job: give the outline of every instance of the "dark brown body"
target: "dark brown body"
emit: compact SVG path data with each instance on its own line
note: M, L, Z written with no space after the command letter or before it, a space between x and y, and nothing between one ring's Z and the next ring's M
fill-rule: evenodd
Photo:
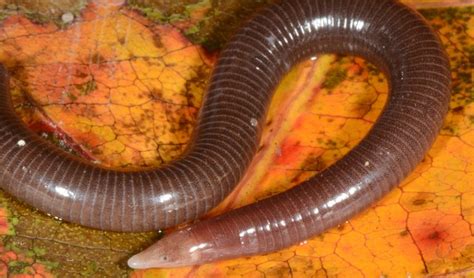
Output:
M450 78L447 59L438 39L419 15L397 2L386 0L287 0L265 9L241 29L223 52L214 72L201 112L193 141L185 157L163 168L145 172L121 172L103 169L62 152L28 131L13 113L4 72L0 102L0 184L5 190L35 207L69 221L101 229L123 231L141 231L168 227L197 218L220 202L240 180L255 153L266 111L274 90L283 75L296 63L316 53L338 53L362 56L381 68L389 78L391 93L384 111L366 138L339 162L293 189L279 195L198 224L158 243L158 249L170 252L170 240L176 241L178 237L199 252L191 254L194 259L174 258L175 264L170 263L172 256L167 256L164 266L201 263L217 259L268 252L293 244L341 223L379 199L409 174L422 159L437 135L448 107ZM131 266L147 267L152 265L140 264L136 257Z

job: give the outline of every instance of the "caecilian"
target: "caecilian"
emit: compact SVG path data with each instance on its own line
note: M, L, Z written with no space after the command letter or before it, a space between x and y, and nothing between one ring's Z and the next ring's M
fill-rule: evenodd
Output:
M389 97L381 115L365 138L343 158L325 170L290 190L258 202L197 223L166 236L148 249L130 259L129 264L132 268L171 267L201 264L223 259L267 253L293 245L346 221L378 200L404 179L421 161L436 137L447 111L450 97L450 73L446 56L437 36L418 13L394 0L282 0L265 8L244 24L222 52L213 73L200 113L192 141L182 158L158 169L142 171L123 171L107 169L66 153L29 131L13 111L8 86L8 75L6 69L1 69L0 112L0 185L5 191L38 209L68 221L99 229L128 232L158 230L198 219L224 199L242 178L256 152L267 109L275 89L282 77L296 63L319 53L338 53L363 57L383 71L389 82Z

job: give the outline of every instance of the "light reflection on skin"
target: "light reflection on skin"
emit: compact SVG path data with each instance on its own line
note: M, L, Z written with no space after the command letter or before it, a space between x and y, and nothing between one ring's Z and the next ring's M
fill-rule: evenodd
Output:
M158 202L163 203L170 201L172 198L172 194L168 194L170 193L166 194L165 194L157 196Z
M327 16L323 17L319 17L312 20L311 24L315 30L318 30L324 28L339 26L343 26L343 29L348 29L360 31L361 30L368 27L368 25L365 21L356 19L351 19L349 20L346 18L343 19L339 18L336 20L333 16ZM337 20L337 24L336 23Z
M323 17L320 17L313 19L312 24L315 30L316 30L328 27L334 26L334 18L331 16L327 16Z
M354 195L360 194L360 193L364 187L365 182L360 182L333 196L330 200L319 206L311 209L312 214L305 216L299 213L292 215L290 219L280 219L277 221L271 221L259 226L253 227L249 226L239 232L238 236L240 244L243 246L252 241L258 240L258 234L264 231L279 231L283 234L289 233L291 229L291 226L302 221L306 221L308 217L326 218L331 216L327 213L336 206L350 199ZM193 251L203 250L202 249L193 248ZM192 256L196 257L197 253Z
M320 213L318 208L316 206L313 210L313 214L316 215Z
M197 251L197 250L206 248L209 244L207 243L200 243L200 244L190 247L189 252L191 253Z
M292 218L292 220L293 222L300 221L304 218L302 216L299 212L297 215L294 216L296 217Z
M346 200L358 192L362 189L361 183L358 184L349 188L347 191L340 194L336 196L332 199L330 200L326 203L324 205L325 208L330 208Z
M256 232L256 230L253 226L252 228L250 228L246 230L239 233L240 238L241 237L245 237L246 235L250 235Z
M75 197L76 197L74 192L67 189L63 187L59 186L55 186L54 189L54 191L59 195L68 198L75 199Z
M321 217L321 214L328 209L331 208L348 199L352 196L358 194L363 188L363 183L358 183L345 191L335 196L320 207L315 207L311 209L312 213L311 217ZM284 229L291 223L284 220L279 220L281 221L268 223L264 225L257 227L257 229L253 228L249 228L240 232L239 235L241 241L243 241L244 237L255 236L257 231L267 231ZM291 221L292 224L297 222L304 221L304 216L298 213L292 216ZM321 207L323 209L321 212ZM325 217L324 214L322 217Z
M179 196L171 193L160 193L162 194L158 194L152 198L153 203L156 204L161 207L164 212L166 212L163 217L170 217L166 215L173 213L173 212L178 210L180 207L184 205L184 202L179 202Z

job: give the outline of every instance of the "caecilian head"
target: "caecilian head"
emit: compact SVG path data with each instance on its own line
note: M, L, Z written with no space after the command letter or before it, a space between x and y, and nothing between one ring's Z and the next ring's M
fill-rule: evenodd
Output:
M198 242L189 228L187 229L181 230L166 236L142 252L129 259L128 264L131 268L137 269L156 268L170 268L188 266L202 264L210 260L203 254L210 252L205 252L206 249L209 250L210 244L205 242Z

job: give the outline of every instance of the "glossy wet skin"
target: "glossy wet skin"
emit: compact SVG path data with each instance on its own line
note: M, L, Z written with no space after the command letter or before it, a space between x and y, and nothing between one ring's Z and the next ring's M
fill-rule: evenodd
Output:
M419 15L395 1L354 0L293 0L283 1L264 10L240 30L222 53L211 80L192 142L185 158L159 169L140 172L123 172L104 169L68 155L33 134L18 120L11 106L6 71L2 70L2 93L0 97L0 179L2 188L11 194L44 211L69 221L100 229L120 231L145 231L169 227L198 218L221 201L240 180L256 151L267 108L274 90L283 75L296 63L317 53L340 53L362 56L378 66L386 73L391 85L390 97L384 111L366 138L339 162L293 189L263 201L193 225L185 232L167 236L142 254L131 259L130 266L138 268L192 265L228 258L271 252L302 241L342 222L371 205L403 180L422 159L437 135L448 107L450 78L446 56L436 36Z

